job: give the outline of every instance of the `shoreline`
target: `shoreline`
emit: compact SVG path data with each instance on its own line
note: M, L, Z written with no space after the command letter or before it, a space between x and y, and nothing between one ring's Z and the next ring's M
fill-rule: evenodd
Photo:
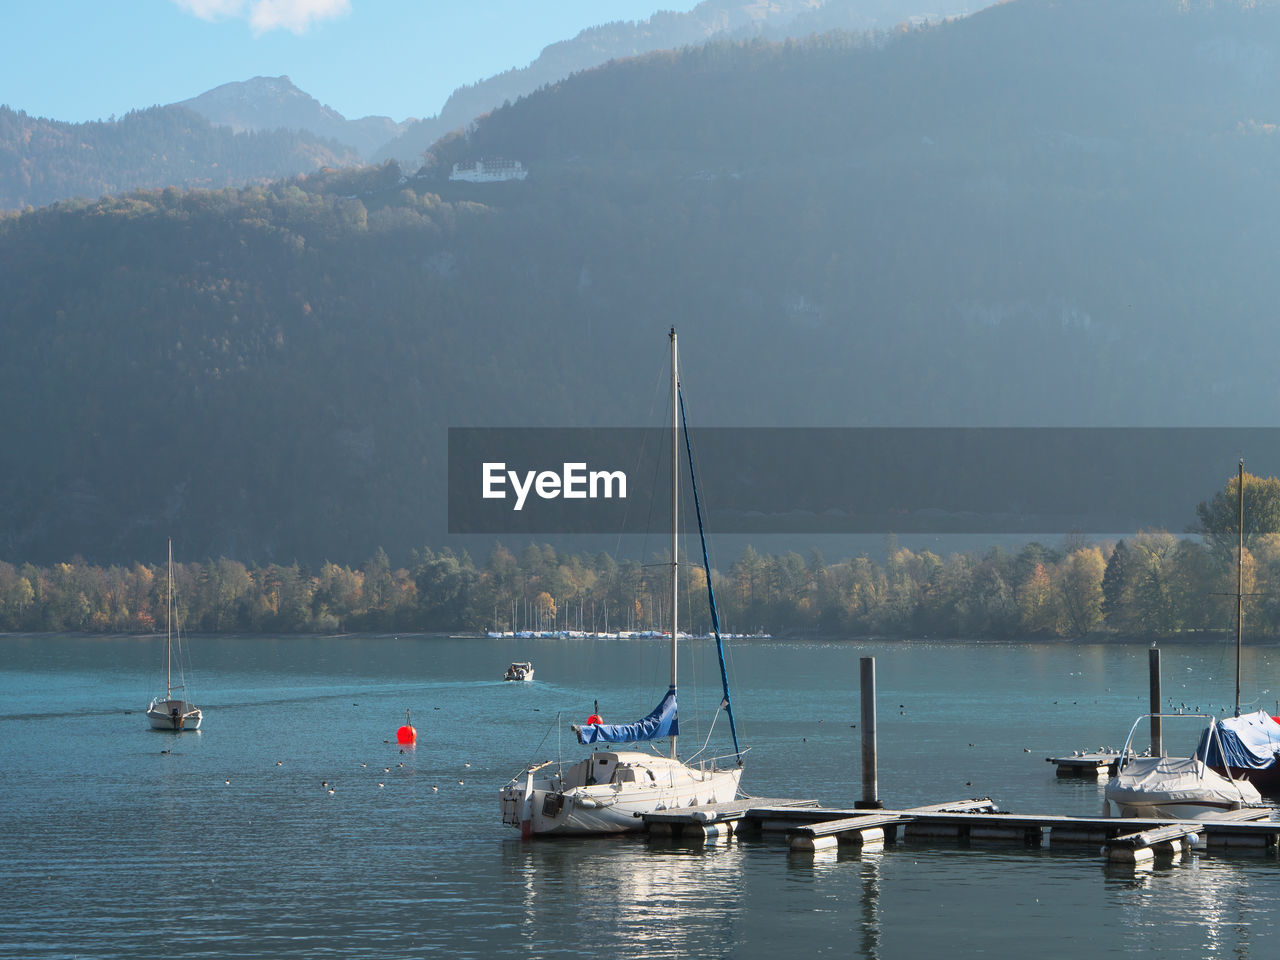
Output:
M983 644L1102 645L1158 647L1234 642L1232 631L1201 631L1157 637L1101 634L1075 638L1051 636L1002 637L908 636L787 632L769 635L732 635L723 639L737 643L828 643ZM199 641L258 639L287 640L389 640L412 639L505 640L586 640L667 641L669 637L640 635L622 636L606 634L527 636L491 636L485 632L451 631L402 631L394 632L288 633L184 633L184 639ZM0 642L17 639L147 640L164 639L165 633L102 633L78 631L55 631L29 632L0 632ZM1250 639L1246 645L1255 648L1280 647L1280 636ZM711 640L715 637L699 635L680 639L692 641Z

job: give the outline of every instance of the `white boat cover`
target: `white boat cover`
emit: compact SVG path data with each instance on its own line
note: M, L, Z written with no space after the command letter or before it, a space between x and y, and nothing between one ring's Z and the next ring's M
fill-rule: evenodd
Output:
M1105 789L1106 799L1119 804L1140 805L1201 802L1210 805L1227 807L1232 804L1248 804L1262 802L1258 789L1246 781L1232 781L1205 767L1200 760L1193 758L1139 757L1129 759L1120 773L1109 781Z

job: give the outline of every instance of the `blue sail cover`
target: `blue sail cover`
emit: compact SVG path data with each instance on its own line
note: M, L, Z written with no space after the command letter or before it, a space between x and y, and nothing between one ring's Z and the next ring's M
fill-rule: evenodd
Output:
M1217 738L1210 740L1210 732L1207 728L1202 735L1196 753L1196 757L1202 757L1209 766L1261 770L1275 766L1280 748L1280 724L1263 710L1254 713L1217 720Z
M630 724L588 724L575 728L579 742L584 745L599 742L619 743L652 740L679 735L676 699L676 690L672 686L654 711L641 720Z

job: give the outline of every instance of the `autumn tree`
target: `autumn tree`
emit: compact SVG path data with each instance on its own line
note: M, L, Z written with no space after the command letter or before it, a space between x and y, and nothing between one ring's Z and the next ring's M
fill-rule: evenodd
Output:
M1221 491L1208 501L1203 501L1195 508L1199 522L1196 532L1201 534L1216 556L1225 562L1233 562L1239 541L1240 519L1239 474L1232 476ZM1263 479L1245 472L1243 506L1245 548L1251 548L1256 537L1268 534L1280 533L1280 479L1270 477Z
M1081 637L1087 635L1102 622L1104 595L1102 585L1106 564L1098 547L1085 547L1071 552L1064 562L1062 574L1057 583L1060 608L1062 612L1064 629L1072 636Z

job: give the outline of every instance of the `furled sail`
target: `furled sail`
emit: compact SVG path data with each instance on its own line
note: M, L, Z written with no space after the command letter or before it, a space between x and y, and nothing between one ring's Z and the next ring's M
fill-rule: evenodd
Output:
M676 691L673 686L651 713L637 722L629 724L587 724L573 727L580 743L585 745L597 742L615 743L653 740L679 735L676 699Z

